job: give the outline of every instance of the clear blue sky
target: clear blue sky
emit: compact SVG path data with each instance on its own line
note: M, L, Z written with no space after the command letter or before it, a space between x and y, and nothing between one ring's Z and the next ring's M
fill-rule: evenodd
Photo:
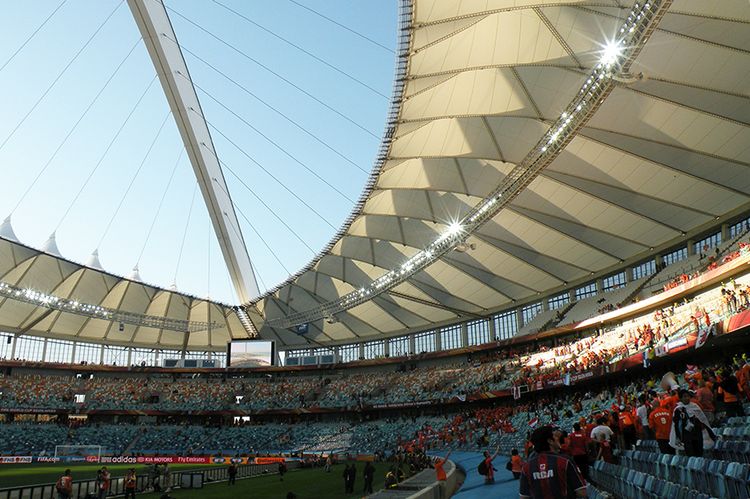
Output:
M7 3L0 18L0 159L4 182L0 183L0 219L12 213L13 226L21 242L40 248L55 229L62 256L83 263L97 247L105 270L127 276L137 261L143 281L168 287L176 276L178 290L223 301L236 302L200 193L196 193L189 225L188 218L196 182L171 115L156 136L169 111L158 80L150 84L156 73L141 41L127 58L140 36L126 3L115 0L67 0L20 52L12 56L63 0ZM210 0L170 0L171 17L180 43L369 173L384 127L389 101ZM185 56L195 83L222 103L198 90L205 113L211 123L321 215L313 213L219 133L212 134L221 159L316 253L336 232L321 217L338 229L352 208L361 191L367 175L187 52ZM272 2L216 0L390 97L393 74L397 7L396 0L277 0ZM274 286L289 275L273 254L293 273L313 258L313 253L229 172L225 172L235 204L274 250L269 251L241 214L237 213L263 288ZM372 132L377 139L184 19L189 19ZM391 49L376 46L296 4L303 4ZM34 109L35 104L111 12L115 12ZM103 87L104 91L63 145L64 139ZM289 156L294 157L342 192L343 196L319 180ZM105 156L105 151L131 111L132 115ZM222 104L251 124L256 132L224 108ZM178 258L186 226L185 244L178 269ZM119 64L123 64L108 85L104 86ZM280 146L271 145L258 131Z

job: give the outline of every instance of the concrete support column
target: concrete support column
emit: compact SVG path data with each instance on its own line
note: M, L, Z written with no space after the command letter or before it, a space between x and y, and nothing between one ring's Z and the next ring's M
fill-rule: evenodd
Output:
M468 330L468 326L466 322L465 322L460 325L461 329L461 347L468 347L469 345Z
M721 225L721 236L722 242L726 242L726 241L730 240L730 229L729 224L725 223Z

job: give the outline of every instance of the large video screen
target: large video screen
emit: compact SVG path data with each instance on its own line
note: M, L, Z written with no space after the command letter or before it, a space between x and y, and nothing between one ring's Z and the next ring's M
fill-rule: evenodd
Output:
M227 360L227 367L265 367L274 365L275 353L275 346L273 341L257 340L237 340L228 343Z

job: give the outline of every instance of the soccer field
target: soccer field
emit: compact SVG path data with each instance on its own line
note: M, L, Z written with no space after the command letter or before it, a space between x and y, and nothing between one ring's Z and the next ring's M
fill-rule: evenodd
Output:
M6 465L0 466L0 488L31 485L38 484L53 483L61 476L65 469L70 468L74 481L96 478L96 472L104 465L97 463L71 463L67 464L53 463L39 463L30 465ZM138 474L147 474L147 465L119 464L106 465L114 478L124 477L127 470L134 467ZM171 464L169 468L173 471L183 470L205 469L216 465L175 464Z
M293 492L300 499L346 499L362 497L364 482L362 474L364 463L357 463L357 475L354 494L344 494L344 484L342 476L344 464L333 465L331 472L327 473L321 468L289 471L281 482L277 474L237 480L236 485L230 486L225 482L208 484L202 489L186 490L176 489L170 494L177 499L196 499L201 498L234 499L247 497L284 499L288 492ZM0 468L0 487L7 487L54 482L66 468L58 464L20 465L8 465ZM70 465L74 480L94 478L101 465L95 464ZM376 468L373 489L376 491L383 488L385 474L389 466L385 463L375 463ZM108 465L113 477L121 477L133 465ZM210 466L182 465L169 465L173 471L191 469L204 469ZM159 494L138 494L138 497L157 499ZM146 466L135 467L138 473L145 473Z

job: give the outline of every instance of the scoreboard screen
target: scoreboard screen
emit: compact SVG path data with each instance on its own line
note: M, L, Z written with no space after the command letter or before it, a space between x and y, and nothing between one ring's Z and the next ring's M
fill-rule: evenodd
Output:
M275 353L275 346L273 341L257 340L237 340L228 343L227 354L227 367L266 367L274 365Z

